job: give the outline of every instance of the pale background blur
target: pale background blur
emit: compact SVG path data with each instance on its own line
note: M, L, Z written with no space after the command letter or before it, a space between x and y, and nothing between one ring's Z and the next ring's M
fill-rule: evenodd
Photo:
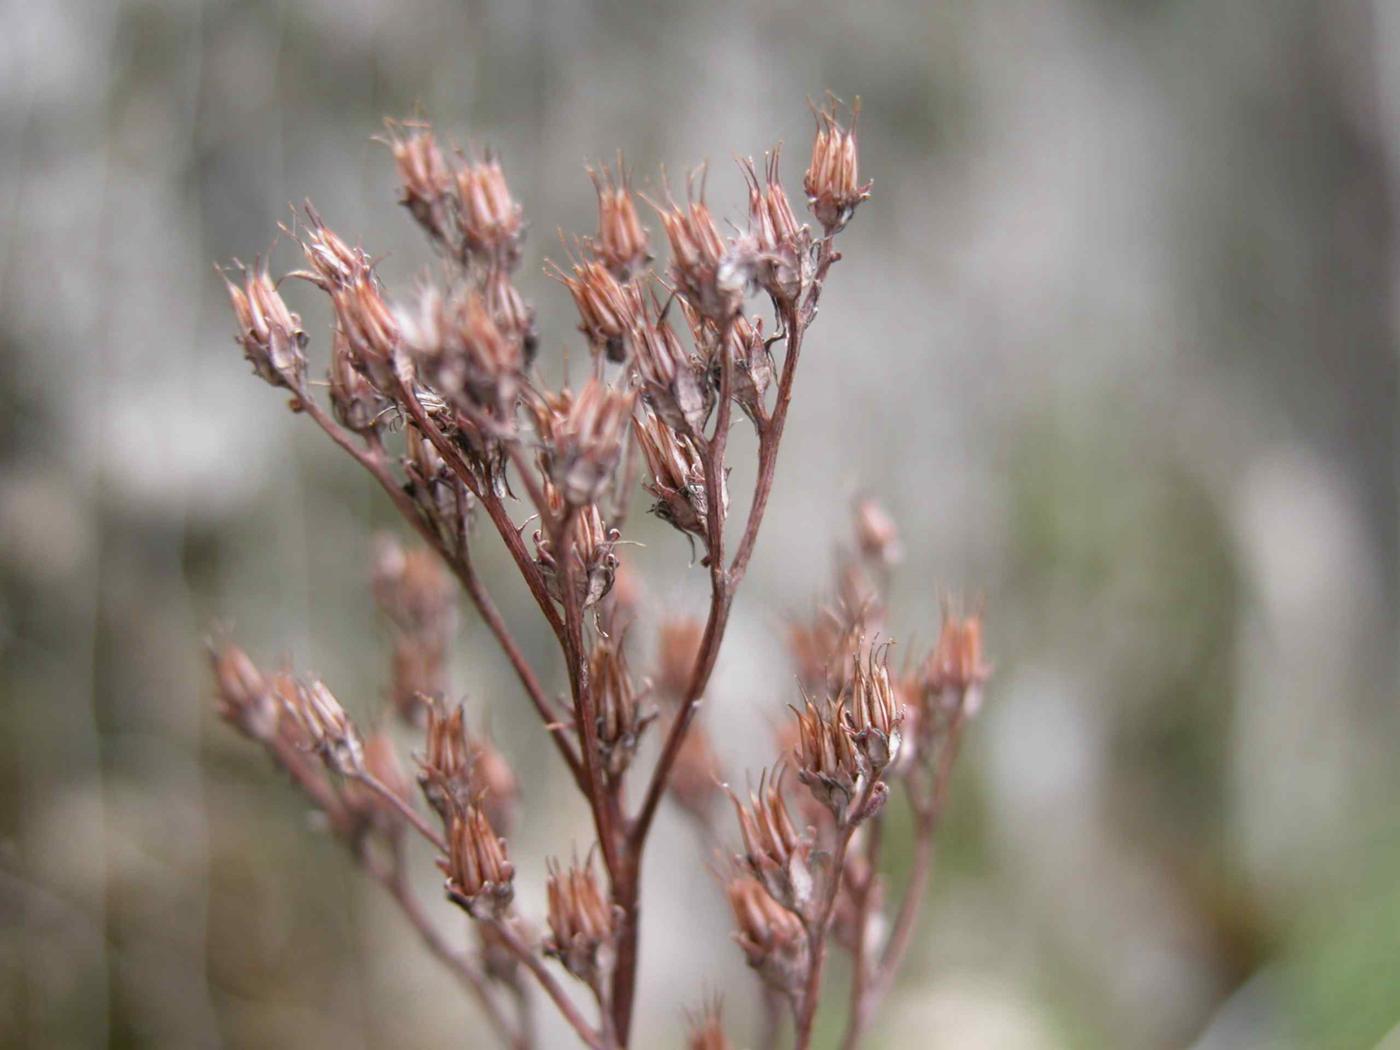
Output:
M709 157L712 200L733 215L741 183L729 158L788 142L787 188L796 195L811 129L807 95L863 96L862 164L876 191L848 232L805 358L773 507L721 661L708 721L740 775L772 758L763 728L793 696L778 627L818 596L855 493L877 494L900 519L907 542L894 630L910 652L934 638L939 594L951 587L985 595L996 678L962 766L923 932L874 1044L946 1048L1359 1048L1400 1045L1400 438L1397 280L1400 270L1400 6L1389 0L965 0L798 3L378 0L3 0L0 4L0 1044L37 1047L474 1046L469 1007L259 756L213 719L201 640L223 623L262 661L318 670L355 711L371 711L387 676L387 651L367 591L370 536L395 523L381 496L242 362L211 262L265 251L290 204L310 194L333 226L386 254L385 275L399 289L430 260L398 207L387 152L371 142L383 115L430 115L452 137L498 146L534 229L520 285L540 305L546 361L583 355L564 293L539 273L557 228L591 230L593 197L581 165L624 147L642 185ZM755 1000L719 893L686 825L668 812L650 855L640 1046L677 1047L681 1007L721 990L737 1042L751 1046ZM464 614L454 680L527 775L520 901L540 915L543 851L587 845L583 823L489 638ZM701 610L705 584L673 532L638 521L649 599ZM525 598L482 531L478 544L508 615L545 659ZM299 292L320 369L326 314ZM424 855L422 887L445 922L456 923Z

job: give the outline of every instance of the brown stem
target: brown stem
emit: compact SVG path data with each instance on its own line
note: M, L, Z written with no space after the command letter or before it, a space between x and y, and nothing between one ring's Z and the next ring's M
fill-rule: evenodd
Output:
M488 486L479 484L475 474L458 449L429 417L408 383L400 380L398 390L400 402L407 407L415 425L427 438L451 469L484 506L542 612L556 634L562 638L563 625L538 569L526 550L519 534L499 498Z
M704 447L706 477L708 557L711 579L711 603L696 662L676 717L672 724L646 792L643 804L630 832L631 847L639 856L662 796L670 773L716 661L732 601L731 575L724 568L723 518L723 476L732 386L732 362L725 348L727 328L717 344L721 357L721 389L719 413L713 438ZM752 526L753 509L746 531Z
M729 330L726 324L715 345L721 356L721 377L718 412L713 436L703 444L707 519L707 555L711 579L711 602L700 650L680 709L672 724L647 789L640 812L627 830L625 868L614 869L614 897L624 913L614 974L613 1003L615 1025L624 1046L628 1040L637 979L639 935L639 894L642 856L646 840L675 761L717 659L732 600L732 590L724 564L724 484L725 454L731 415L733 364L725 346Z
M583 634L583 611L577 582L577 559L573 552L573 534L577 525L578 511L571 508L552 537L562 568L561 588L565 613L565 656L569 663L569 673L573 690L575 719L577 724L588 798L605 864L612 879L620 868L618 853L619 844L606 799L607 795L599 762L600 754L597 733L597 714L590 682L587 655Z
M582 767L566 736L567 729L558 723L558 718L546 699L543 689L473 569L469 557L464 555L462 559L462 571L458 573L459 578L524 684L532 703L581 790L585 782Z
M353 778L371 790L392 806L410 825L442 854L446 855L448 851L447 843L441 834L428 823L409 803L367 770L362 770L353 775Z
M336 444L348 453L377 480L401 514L439 555L458 579L500 645L531 701L550 731L550 735L576 779L580 774L577 761L566 740L554 726L557 720L550 709L541 683L510 632L472 566L465 545L457 555L445 548L441 538L423 518L416 506L389 471L381 446L375 437L367 450L357 445L350 434L332 420L319 405L303 391L296 391L301 407Z
M852 886L857 898L856 939L852 954L852 973L847 1026L841 1045L844 1050L855 1050L867 1020L866 997L865 993L871 973L871 965L866 953L870 932L869 925L878 874L878 864L882 844L883 813L872 819L867 835L865 847L867 867L865 877L860 886Z
M886 993L911 944L931 873L935 838L946 804L952 771L958 755L966 716L961 700L941 749L929 797L923 800L913 799L916 823L915 854L911 874L893 924L891 937L870 980L862 1010L868 1016Z
M492 920L492 925L509 951L526 967L556 1006L561 1014L587 1046L595 1050L612 1050L599 1033L587 1023L578 1009L543 963L511 927L508 919Z
M831 923L844 874L845 859L856 825L848 822L839 832L836 846L831 859L824 895L815 914L807 920L808 958L808 972L804 988L795 1008L794 1018L796 1033L795 1050L809 1050L820 992L826 952L826 936ZM850 812L860 812L869 802L871 787L866 787Z
M787 334L784 360L774 410L759 435L759 461L754 493L745 529L737 548L729 574L732 586L737 587L744 576L755 546L773 484L777 459L792 394L797 365L805 332L816 315L817 307L826 276L832 264L840 258L829 236L822 241L812 284L801 302L792 304L780 312Z
M532 1040L527 1028L514 1029L487 987L486 979L466 955L453 949L427 915L404 876L401 861L391 867L376 859L364 849L355 854L364 871L388 892L430 952L451 971L478 1002L489 1024L503 1044L518 1050L530 1050Z
M485 979L467 956L453 950L427 916L403 875L402 862L397 855L392 867L374 857L338 795L328 781L312 774L303 760L305 755L291 743L278 735L264 742L272 758L290 774L297 785L326 816L331 826L344 842L355 861L366 873L388 891L433 955L446 965L478 1001L490 1025L505 1044L519 1050L529 1050L531 1043L526 1032L515 1033L490 994Z

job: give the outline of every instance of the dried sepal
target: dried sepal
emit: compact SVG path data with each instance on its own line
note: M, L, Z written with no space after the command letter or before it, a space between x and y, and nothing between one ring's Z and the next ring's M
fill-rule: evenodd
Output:
M733 1050L733 1046L724 1031L721 1001L717 997L707 1002L701 1011L687 1016L688 1027L686 1050Z
M265 743L276 737L279 728L280 706L269 684L253 662L241 648L230 643L216 648L212 647L209 654L216 684L218 713L221 718L249 738Z
M447 896L476 919L498 919L508 911L514 894L513 881L514 869L508 858L506 842L497 835L483 809L472 804L451 812L447 827L448 857L438 859L438 865L446 877Z
M454 176L430 126L424 123L389 123L387 141L395 163L400 183L400 202L435 243L450 249L454 238Z
M816 111L817 130L813 147L811 162L804 178L804 186L811 211L828 236L840 231L850 219L859 203L867 199L872 183L859 183L857 129L859 113L859 99L851 106L851 128L844 127L838 118L837 102L833 99L828 105Z
M544 466L554 487L565 503L577 507L597 502L611 487L628 433L635 397L635 391L616 389L596 377L591 379L575 394L567 390L553 395L542 395L529 401L540 441Z
M750 791L747 806L730 790L730 797L736 812L744 848L743 860L751 873L777 901L790 911L805 915L812 900L814 883L811 867L812 840L810 835L799 833L793 824L783 797L781 772L770 778L765 771L756 792Z
M364 770L364 753L360 734L339 702L321 680L316 679L307 684L298 683L293 696L288 701L288 711L305 735L310 748L319 756L328 769L341 775L353 777Z
M519 332L505 329L498 322L481 293L474 288L445 295L431 283L423 286L412 306L398 309L397 318L404 344L423 382L460 413L498 428L508 428L522 379L524 352Z
M644 486L656 499L651 512L681 531L704 539L707 535L708 499L704 461L694 441L670 427L653 412L644 408L633 418L634 429L648 466L651 479ZM720 477L721 515L728 511L728 496L725 478Z
M601 261L584 260L573 264L568 272L556 264L551 267L551 272L570 292L580 318L579 330L587 337L592 352L602 353L612 362L622 362L627 358L628 334L642 311L641 295L635 284L621 282L612 270Z
M788 998L796 997L806 975L809 957L806 931L802 920L775 900L757 879L741 873L730 879L727 886L727 894L737 927L735 939L743 950L749 964L772 990Z
M597 236L589 243L593 253L619 281L625 282L643 270L651 260L646 229L641 224L620 154L614 170L604 166L601 170L590 167L588 173L597 193L599 218Z
M714 392L707 380L705 361L687 351L655 302L635 317L628 336L636 375L647 403L662 421L679 433L694 437L700 434L714 404Z
M810 277L811 237L808 227L798 222L779 178L780 149L775 149L765 157L765 178L762 183L751 158L740 163L749 188L749 234L757 253L753 278L768 294L780 311L797 302Z
M594 873L591 853L582 864L576 859L565 869L555 860L549 861L547 890L549 935L544 946L545 953L559 959L569 972L595 989L601 989L611 972L614 959L614 935L620 919L601 888Z
M458 225L466 257L508 271L518 264L524 236L523 208L513 199L498 158L489 151L482 160L467 160L456 172Z
M704 200L703 185L697 186L703 173L696 173L688 182L686 204L682 207L667 191L665 206L652 203L660 218L671 248L670 279L679 293L686 297L698 312L717 321L724 321L738 311L752 275L736 265L730 250L714 221Z
M656 716L656 712L646 707L634 687L623 651L623 636L599 639L589 657L589 680L597 713L597 738L605 770L614 777L622 775L634 755L642 734Z
M575 565L574 580L578 599L583 607L593 606L609 593L612 588L619 563L615 549L621 537L619 532L606 526L596 503L579 507L573 517L570 546ZM564 601L565 566L561 564L554 542L541 531L536 531L533 538L536 551L536 564L540 567L549 594L558 601ZM544 488L550 517L557 521L564 520L565 505L562 497L552 483L546 479Z
M280 294L264 262L258 261L251 269L235 262L235 266L242 272L243 282L241 287L220 270L239 327L235 338L257 375L270 384L296 390L302 387L307 369L303 349L308 341L299 316L290 310Z

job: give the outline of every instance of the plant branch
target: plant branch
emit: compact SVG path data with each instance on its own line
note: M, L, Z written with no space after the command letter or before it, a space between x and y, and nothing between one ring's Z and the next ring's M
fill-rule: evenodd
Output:
M427 915L404 875L401 861L397 858L392 868L377 860L366 850L356 851L356 859L367 874L387 891L432 954L450 970L479 1003L488 1023L503 1043L517 1050L529 1050L533 1042L523 1024L519 1031L515 1030L488 989L486 979L466 955L453 949Z
M554 977L530 948L511 927L508 919L490 920L503 944L529 971L556 1006L563 1017L591 1050L611 1050L598 1031L588 1024L576 1006Z
M455 554L447 549L434 529L425 521L415 505L390 471L383 450L376 436L368 448L357 445L351 435L327 415L324 409L303 390L296 390L299 406L335 443L349 454L378 481L400 513L438 554L457 578L498 642L565 761L577 780L580 775L577 757L573 754L549 706L543 686L506 625L473 567L465 544Z
M844 1050L855 1050L867 1021L866 992L871 974L871 961L868 957L871 912L878 876L878 867L883 839L883 812L872 818L865 842L866 872L861 884L852 887L857 899L856 938L852 953L852 972L847 1027L841 1045Z
M912 941L931 874L936 833L945 810L952 771L960 750L962 733L967 721L963 701L960 701L942 746L929 796L922 800L911 797L915 813L915 853L912 870L893 924L891 937L870 980L862 1010L867 1017L889 989L894 974L902 963Z
M435 829L405 800L371 773L362 769L351 777L371 790L389 804L421 835L443 855L448 854L448 846L442 835Z
M808 972L803 992L795 1007L794 1018L796 1033L795 1050L809 1050L820 993L826 952L826 941L844 875L845 860L851 840L858 825L849 821L839 829L837 843L832 855L823 896L815 913L805 919L808 941ZM847 813L861 813L868 807L877 778L869 775L866 784L848 809Z

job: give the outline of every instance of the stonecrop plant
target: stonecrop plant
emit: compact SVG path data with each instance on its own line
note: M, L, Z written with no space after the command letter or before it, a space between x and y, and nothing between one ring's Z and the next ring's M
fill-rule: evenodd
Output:
M833 100L820 109L803 189L815 226L800 222L779 179L779 152L739 165L748 187L748 229L724 236L693 179L682 202L664 189L650 205L669 245L670 265L659 271L625 169L592 170L599 226L550 271L573 297L592 362L578 385L550 389L533 366L540 343L532 309L514 284L526 223L497 157L445 150L426 124L391 124L388 137L405 207L440 257L442 277L402 299L387 292L369 252L332 231L312 207L287 233L301 246L306 266L275 280L265 261L224 271L242 348L255 371L372 476L418 538L413 548L385 538L373 560L373 592L393 635L388 717L364 733L323 681L263 669L227 640L211 649L220 715L283 769L366 874L388 892L431 952L459 979L503 1047L536 1046L533 1006L541 993L588 1048L629 1047L643 963L638 954L643 861L657 814L667 800L696 825L698 865L725 846L719 877L733 913L738 952L759 979L764 1029L742 1044L812 1046L826 958L836 949L851 956L842 1046L858 1046L909 948L929 877L935 839L964 729L979 707L985 677L980 620L946 607L936 645L926 658L891 669L885 598L900 554L895 525L872 500L856 504L854 545L841 555L835 592L810 619L789 624L797 684L772 767L739 791L725 785L714 739L698 717L765 516L802 351L844 230L871 189L858 175L856 120ZM546 865L546 901L517 900L509 837L538 800L450 694L446 673L459 587L500 647L568 778L587 803L594 842ZM642 487L655 514L683 535L674 555L709 577L704 619L645 608L621 547L630 501ZM504 546L560 652L548 673L532 665L478 574L473 552L489 533ZM279 291L286 277L309 283L329 297L333 313L324 404L308 378L307 335ZM907 796L914 861L896 898L880 869L886 802L894 789ZM425 841L443 874L446 899L471 918L471 938L423 904L410 884ZM739 426L756 433L756 483L740 525L727 481L730 431ZM690 1047L730 1048L717 1001L688 1014ZM411 781L387 725L422 734ZM651 675L637 676L631 639L655 638ZM727 792L738 826L727 834L714 814Z

